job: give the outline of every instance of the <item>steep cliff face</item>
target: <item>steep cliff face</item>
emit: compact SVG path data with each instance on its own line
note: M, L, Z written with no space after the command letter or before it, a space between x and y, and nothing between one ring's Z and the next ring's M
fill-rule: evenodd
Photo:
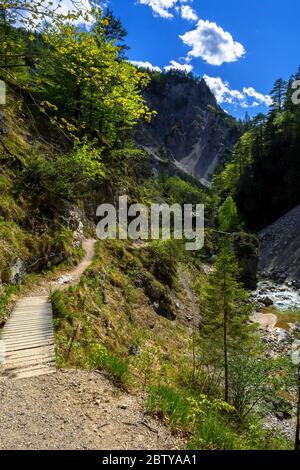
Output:
M300 206L297 206L272 224L260 232L259 236L260 244L260 253L259 270L261 275L273 278L281 282L289 280L300 282L300 239L299 235L300 231Z
M157 115L150 124L144 124L137 129L135 136L137 143L146 150L155 166L168 163L172 166L198 179L204 184L208 185L211 177L222 157L232 149L240 134L238 124L234 119L226 114L218 105L214 96L204 81L182 74L175 72L166 74L154 73L151 83L145 93L149 106L157 111Z

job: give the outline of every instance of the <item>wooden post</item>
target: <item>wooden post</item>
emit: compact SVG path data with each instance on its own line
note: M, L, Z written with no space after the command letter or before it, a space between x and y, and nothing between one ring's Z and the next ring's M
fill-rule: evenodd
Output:
M81 321L78 321L77 326L72 337L69 348L67 354L66 358L66 362L68 362L71 350L74 342L81 328Z

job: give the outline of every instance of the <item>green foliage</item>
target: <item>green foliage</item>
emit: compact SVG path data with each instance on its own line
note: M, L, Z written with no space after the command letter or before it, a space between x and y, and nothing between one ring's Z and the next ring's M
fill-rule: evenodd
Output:
M210 450L240 450L244 447L241 438L237 432L236 432L228 426L220 416L213 414L208 414L205 419L198 422L195 434L190 440L187 447L192 450L199 450L203 449Z
M170 204L177 203L182 205L185 204L203 204L206 199L205 191L201 188L194 185L177 177L171 177L173 178L168 178L163 187L164 194L167 198Z
M48 201L53 203L59 199L66 199L72 201L76 201L89 195L95 181L101 181L105 176L105 172L104 165L101 158L101 150L95 147L92 142L88 143L85 139L81 142L77 142L73 150L69 154L45 156L41 154L33 154L24 173L24 184L30 193L41 201L41 198L46 196Z
M85 31L68 23L48 26L43 35L44 40L47 46L47 53L39 62L32 86L39 99L44 105L45 111L52 112L53 122L57 122L59 126L76 135L96 135L100 144L110 147L121 144L123 139L128 139L128 133L140 118L150 118L151 114L141 94L141 88L146 85L149 79L147 74L140 72L126 60L119 60L119 48L106 38L105 28L108 21L99 14L95 17L98 23L96 28L91 31Z
M207 358L208 364L213 364L216 368L223 367L224 375L224 391L225 401L229 401L229 389L230 373L228 359L233 351L248 351L251 344L251 330L247 322L251 308L246 302L247 298L247 293L242 287L238 281L239 273L239 267L236 259L231 249L225 244L224 244L217 258L212 272L209 277L207 287L201 289L200 298L200 306L203 313L203 324L201 335L203 340L204 354Z
M88 200L90 207L99 196L108 200L125 191L135 200L146 195L141 188L143 152L135 148L131 140L133 127L142 119L149 121L154 113L150 111L143 96L143 88L153 86L161 97L169 80L178 83L199 79L175 71L167 74L152 73L152 84L147 72L140 71L124 59L126 31L111 12L95 8L62 14L38 0L19 1L7 0L0 8L0 76L8 83L10 104L5 111L9 131L4 148L3 172L0 176L0 267L2 280L9 280L11 263L18 257L41 269L72 256L72 231L57 223L57 210L65 199L82 205ZM243 430L232 417L251 415L252 406L263 390L269 372L261 362L254 363L251 328L246 327L249 309L246 305L247 296L237 281L238 267L232 254L226 247L222 250L207 283L203 282L200 302L203 325L197 348L203 362L193 383L190 382L190 331L178 322L171 323L168 319L174 319L172 289L176 288L176 295L185 297L179 288L178 263L184 261L181 242L171 241L150 243L133 256L123 241L110 247L108 255L99 243L93 266L85 274L78 285L52 295L58 364L106 371L117 385L125 387L134 381L141 389L150 386L149 410L169 423L174 430L182 430L190 438L189 447L203 449L271 448L274 443L256 424ZM257 161L279 143L283 146L299 129L295 110L282 101L283 85L277 84L274 94L278 108L273 109L268 122L261 116L248 125L248 130L236 147L233 159L218 179L220 200L225 200L219 211L220 230L232 231L239 227L234 197L240 202L239 187L243 178L252 174ZM147 195L149 204L156 198L172 203L189 204L206 203L209 225L214 226L214 208L217 198L191 181L164 177L156 180ZM0 316L15 290L11 286L0 285ZM74 26L74 20L92 18L95 26L89 30ZM220 399L224 374L227 378L228 403ZM128 356L135 345L141 350L129 360ZM181 110L185 99L180 97L174 107ZM210 374L219 376L216 386L212 386ZM219 108L214 113L230 121ZM17 17L25 29L15 26ZM237 132L236 124L232 121L232 132ZM271 135L277 142L269 146ZM295 153L291 159L297 169ZM163 380L170 385L156 385ZM268 153L267 164L273 166ZM106 266L101 264L106 255Z
M54 315L56 320L59 319L66 319L71 316L64 302L63 296L61 292L62 291L54 291L51 295L51 301ZM57 320L55 324L58 324Z
M237 353L232 355L229 360L230 379L229 382L229 391L230 401L235 408L240 418L243 419L252 411L254 407L262 412L266 409L265 399L271 392L275 393L274 374L276 371L276 362L271 360L262 359L257 356L250 356ZM278 375L278 366L277 373Z
M109 351L101 345L94 345L92 350L91 357L91 363L92 367L101 370L105 370L117 385L124 386L127 384L129 376L129 363L128 359L119 357L115 354Z
M230 193L236 201L239 213L251 229L261 229L300 203L300 191L298 182L300 177L299 153L300 145L300 107L292 103L292 84L294 80L299 79L300 73L299 71L286 83L281 79L277 80L271 93L273 103L267 116L260 114L247 124L248 129L236 145L232 161L227 165L222 173L215 178L215 187L222 196Z
M176 281L177 275L177 268L178 262L182 253L182 248L178 241L172 240L167 240L165 241L154 241L150 243L147 249L148 255L148 266L150 270L158 280L166 284L170 287L174 287Z
M220 399L215 399L209 400L207 396L198 393L194 396L183 391L166 385L158 385L150 388L148 401L147 405L148 411L166 422L174 431L181 430L189 437L188 441L187 448L193 450L264 450L276 450L291 449L291 443L285 438L279 435L274 435L274 432L263 428L259 419L254 416L245 427L239 427L235 419L235 409Z
M4 13L0 23L0 37L3 37L4 51L0 58L0 77L22 91L29 102L30 120L36 118L51 129L49 138L44 128L45 142L41 137L39 123L32 123L42 143L55 139L54 152L41 146L26 151L26 160L29 153L29 166L22 161L26 170L26 183L39 197L47 191L54 204L60 198L73 199L82 194L93 193L96 183L99 191L114 191L121 186L129 188L132 184L135 165L143 153L134 148L131 142L132 128L141 119L150 120L152 115L142 95L142 90L149 82L149 75L140 71L122 57L125 47L122 43L126 33L121 24L108 9L105 14L99 7L85 8L78 2L68 14L63 14L35 0L26 2L8 1L3 7ZM20 16L19 20L29 29L37 22L41 28L39 34L15 27L15 19ZM74 26L74 20L87 19L94 21L94 27L88 30ZM18 5L28 16L19 15ZM62 152L57 151L61 143L63 148ZM65 151L74 145L73 151ZM48 20L41 24L41 18Z
M235 231L239 228L239 224L237 208L232 196L228 196L222 205L220 206L218 214L219 226L220 230L226 232L231 232Z
M0 248L0 268L2 281L8 282L10 277L10 267L12 263L18 258L24 258L29 257L29 251L26 245L27 239L27 235L25 231L20 228L21 227L14 222L11 222L0 220L0 239L1 243Z
M3 318L5 312L5 308L8 304L12 296L16 291L17 290L16 286L8 285L2 285L4 284L0 285L0 323Z
M196 399L184 393L164 385L150 388L150 395L148 401L148 410L153 414L170 423L171 427L175 430L179 428L184 430L190 437L188 447L190 449L211 449L227 450L241 448L241 444L239 436L230 426L226 420L235 410L223 401L219 400L214 400L210 401L205 395L201 395Z
M111 10L108 8L104 14L105 23L104 24L104 29L105 35L108 41L113 42L119 49L119 57L124 58L126 52L129 48L124 42L128 34L124 28L119 18L116 18Z
M174 430L179 426L188 429L191 424L191 407L185 396L182 396L174 389L165 385L159 385L150 389L150 393L147 405L149 412L158 416L162 419L169 419Z
M216 345L222 343L223 336L224 316L224 311L227 316L228 326L228 333L231 340L232 346L238 346L242 338L246 339L248 335L248 327L245 323L249 315L249 307L246 302L248 295L241 285L238 280L240 270L234 254L231 249L224 245L221 249L208 280L208 284L201 293L200 303L203 307L204 319L204 324L203 331L204 335L208 334L210 338ZM214 352L215 354L219 348L215 347Z

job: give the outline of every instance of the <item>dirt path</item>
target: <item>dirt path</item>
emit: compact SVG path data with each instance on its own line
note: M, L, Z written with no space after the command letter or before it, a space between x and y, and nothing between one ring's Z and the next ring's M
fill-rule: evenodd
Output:
M29 295L33 297L35 296L48 295L54 290L63 290L67 288L71 285L75 284L79 282L81 276L87 268L91 263L95 252L95 248L96 240L92 239L87 239L83 241L82 246L85 252L85 256L75 268L65 273L53 281L47 281L40 285L36 286L30 291Z
M174 450L183 446L182 440L175 437L158 422L145 414L143 398L127 394L117 389L101 374L94 372L61 370L54 374L20 380L11 380L0 377L0 449L116 449L149 449Z
M83 242L83 247L85 251L85 255L77 267L68 273L54 281L45 282L42 286L37 286L29 296L21 298L15 305L8 320L3 328L0 332L0 339L3 343L5 352L5 359L2 358L0 365L0 373L8 377L15 378L24 378L51 373L55 372L55 358L54 341L52 321L52 307L49 301L49 296L52 290L57 289L62 290L78 282L81 276L91 262L94 255L96 241L92 239L88 239Z
M278 320L276 315L274 314L265 314L260 312L256 312L252 315L251 320L259 324L261 328L267 329L271 329L275 328L276 325Z

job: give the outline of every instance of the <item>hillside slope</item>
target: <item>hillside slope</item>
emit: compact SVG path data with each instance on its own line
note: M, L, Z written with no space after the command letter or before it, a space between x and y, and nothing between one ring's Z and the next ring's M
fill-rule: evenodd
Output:
M300 206L297 206L272 224L260 232L259 236L260 242L260 253L259 270L261 274L273 277L281 281L290 280L300 281L300 239L299 235L300 231Z
M239 131L237 122L222 111L204 80L199 80L187 75L178 73L169 73L167 74L153 74L152 80L145 93L146 100L152 109L156 110L158 114L150 124L142 124L135 133L136 142L146 150L155 166L158 167L169 161L171 165L200 180L203 184L208 184L214 171L221 160L233 147L239 136Z

